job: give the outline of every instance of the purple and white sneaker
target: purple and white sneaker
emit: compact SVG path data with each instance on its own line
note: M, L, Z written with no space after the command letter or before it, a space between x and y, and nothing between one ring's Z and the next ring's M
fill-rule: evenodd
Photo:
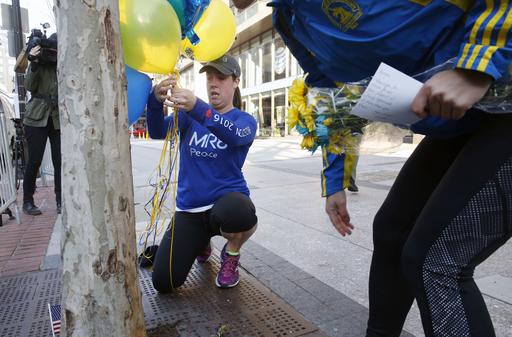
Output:
M210 259L212 251L211 244L212 243L208 243L208 244L201 252L196 258L197 262L201 264L203 264L207 262Z
M221 252L221 266L217 275L215 283L220 288L230 288L236 286L239 282L239 274L238 265L239 267L240 254L234 256L226 253L226 244Z

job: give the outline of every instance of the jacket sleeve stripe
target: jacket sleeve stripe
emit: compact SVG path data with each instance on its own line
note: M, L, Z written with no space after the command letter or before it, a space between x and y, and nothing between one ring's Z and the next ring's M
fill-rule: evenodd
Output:
M512 8L510 8L505 18L501 28L498 34L497 46L499 47L503 47L506 45L507 41L507 36L511 29L512 25Z
M478 65L477 70L483 72L485 71L493 55L496 51L499 48L496 46L489 46L484 54L481 59Z
M478 70L483 72L487 71L487 69L495 52L500 48L506 46L508 34L512 26L512 11L510 1L506 0L495 1L491 0L486 0L485 3L486 8L477 18L471 30L468 43L464 45L461 57L456 65L462 68Z
M511 10L510 12L510 8L506 14L509 5L509 1L501 1L499 10L494 16L485 29L484 36L482 42L482 44L488 45L491 44L491 35L495 28L497 23L504 17L501 27L498 33L496 44L488 47L484 54L481 58L477 68L478 71L485 71L488 65L494 54L500 47L504 47L507 41L506 40L507 35L512 23Z
M467 42L464 46L463 50L462 55L459 60L457 64L457 67L462 68L464 67L464 61L465 61L469 51L472 45L468 43Z
M481 45L476 45L472 50L471 55L467 61L466 65L463 67L467 69L472 68L475 61L480 54L481 50L483 46Z
M475 58L479 53L474 54L474 50L472 47L477 44L476 39L477 41L477 35L481 30L482 25L488 18L494 10L494 1L490 0L486 0L486 10L481 13L476 20L471 30L469 38L469 43L465 44L462 55L457 63L457 67L463 68L467 68L468 60L468 55L470 59Z
M500 2L499 8L492 18L485 27L483 36L481 44L486 45L491 45L491 40L492 34L495 30L496 25L501 19L504 15L508 7L508 1L506 0Z
M487 9L478 17L474 25L473 26L470 34L469 43L474 44L476 44L476 38L482 24L494 10L494 1L490 0L486 0Z

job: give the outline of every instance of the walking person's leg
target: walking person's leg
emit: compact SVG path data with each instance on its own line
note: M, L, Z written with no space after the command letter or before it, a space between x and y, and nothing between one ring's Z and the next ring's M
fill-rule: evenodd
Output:
M402 272L401 263L402 249L415 222L426 202L466 142L469 137L463 136L447 140L438 140L426 138L422 141L404 165L396 179L387 197L375 217L373 225L373 240L374 248L371 265L369 283L369 304L370 313L367 332L367 337L396 337L400 336L404 322L414 298L413 293Z
M257 220L256 211L254 205L249 197L241 193L232 192L226 195L215 202L210 214L210 222L212 229L212 233L219 233L228 240L221 252L221 266L216 279L216 284L218 287L225 288L236 286L239 281L239 276L238 267L240 256L240 250L242 246L253 234L256 230L257 226Z
M61 149L60 130L56 130L53 125L52 118L49 118L48 124L49 130L49 136L51 148L51 153L54 170L54 189L56 200L57 211L60 215L61 211L61 202L62 198L61 185Z
M512 231L512 148L506 145L512 144L512 115L492 118L468 141L426 204L412 231L404 248L402 268L407 279L411 285L418 303L426 336L455 336L490 337L495 336L493 325L482 296L473 279L474 269L509 239Z
M179 287L184 283L197 256L210 240L210 234L207 229L207 212L197 213L176 212L174 220L164 234L156 253L152 277L153 284L156 290L163 293L167 293Z
M45 127L33 127L25 125L24 127L24 131L28 146L28 161L25 169L23 185L23 211L30 215L38 215L42 213L36 205L35 207L33 195L35 194L37 174L40 168L46 145L48 134L48 129Z

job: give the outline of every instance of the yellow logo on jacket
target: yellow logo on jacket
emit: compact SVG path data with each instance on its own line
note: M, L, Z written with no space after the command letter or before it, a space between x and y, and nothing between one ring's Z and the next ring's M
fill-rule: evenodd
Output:
M358 24L358 19L363 15L362 10L360 6L353 0L322 0L322 8L324 12L328 17L333 24L344 32L350 29L356 28Z

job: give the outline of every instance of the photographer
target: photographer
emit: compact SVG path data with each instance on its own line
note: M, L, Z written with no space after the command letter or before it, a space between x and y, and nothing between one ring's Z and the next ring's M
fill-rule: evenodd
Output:
M61 161L59 116L57 96L58 92L57 75L56 76L57 34L52 34L48 39L38 30L33 30L27 46L28 58L31 63L26 74L25 83L26 89L31 92L31 98L28 103L23 123L24 123L25 136L28 144L28 162L24 176L23 188L24 192L23 211L30 215L38 215L42 214L41 210L35 205L33 196L36 188L37 173L40 167L48 138L50 139L52 160L54 168L54 177L57 213L61 213Z

